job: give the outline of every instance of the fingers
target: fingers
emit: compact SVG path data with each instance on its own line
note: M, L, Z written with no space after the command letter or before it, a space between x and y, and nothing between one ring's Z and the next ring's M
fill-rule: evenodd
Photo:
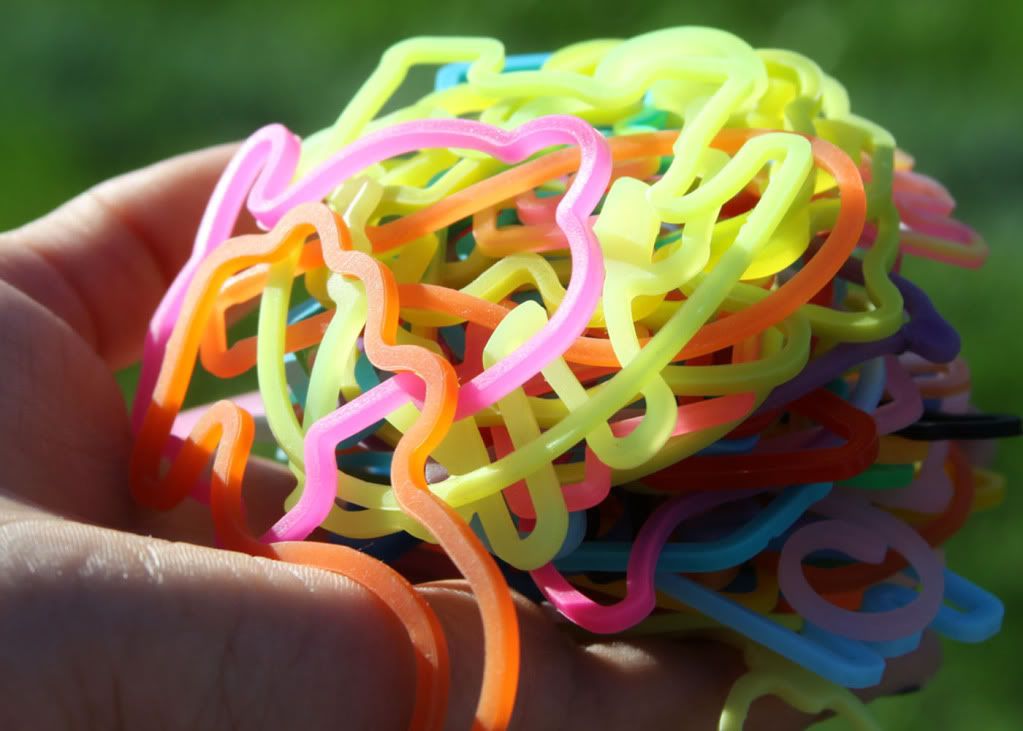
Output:
M169 283L188 256L200 218L213 187L236 146L224 145L176 157L113 179L92 188L45 217L0 237L0 277L63 319L115 369L137 360L148 320Z
M713 642L666 642L611 639L581 646L559 631L540 608L519 597L518 606L522 646L520 685L511 729L532 731L628 729L710 731L717 728L718 716L731 683L742 671L741 655L730 648ZM478 612L469 593L447 581L438 586L421 589L441 620L447 636L452 662L452 688L447 729L469 728L480 683L481 661L481 630Z
M244 494L246 514L250 532L254 535L262 535L284 512L284 501L296 486L295 476L282 465L258 458L251 458L246 467L244 478ZM136 533L153 536L167 540L180 541L211 547L216 545L213 520L209 506L192 499L187 499L171 511L154 511L138 508L128 529Z
M411 650L403 630L383 604L356 585L329 573L189 545L169 543L82 525L20 509L6 509L0 499L0 675L11 680L0 685L0 728L147 726L154 717L167 729L291 727L401 729L406 726L413 690ZM523 669L512 729L672 729L713 730L731 684L744 671L739 653L711 642L610 640L579 647L558 630L540 608L520 599ZM449 584L422 589L443 624L453 664L448 729L467 728L480 685L481 633L476 605L463 587ZM925 681L936 663L935 645L929 640L916 655L893 661L879 692L895 692ZM802 729L814 720L771 698L755 703L748 729Z
M209 508L189 499L173 512L155 513L138 508L130 499L127 480L131 438L123 398L111 372L99 356L60 319L20 291L0 281L0 403L8 405L0 410L0 489L52 512L84 522L212 546L214 542ZM282 466L253 458L246 469L245 496L251 530L259 535L282 515L284 500L296 485L293 475Z
M42 516L27 517L23 509L0 520L0 712L0 728L159 728L195 731L226 728L403 729L407 727L414 685L412 654L405 630L379 600L357 585L333 574L226 552L147 539Z
M714 730L727 690L743 668L738 652L709 641L680 643L608 640L581 646L560 632L540 608L519 597L518 602L522 648L520 685L511 729L542 731L579 728L594 731L602 729L688 729L702 731ZM439 585L421 589L442 621L452 659L452 690L447 729L469 728L480 682L481 660L481 625L472 596L454 582L443 582Z
M720 713L733 682L746 671L739 651L712 641L626 640L609 639L580 646L558 630L540 608L521 598L518 605L522 639L522 672L512 728L544 731L558 729L631 729L709 731L717 728ZM481 628L477 609L463 582L441 582L421 589L441 620L448 638L453 670L448 729L468 728L480 684L481 659ZM936 669L940 655L935 637L927 636L917 652L891 661L881 685L863 694L868 699L924 684ZM818 719L795 710L780 699L769 697L755 701L745 728L755 731L782 731L804 729Z
M54 512L101 525L123 527L132 511L126 479L130 439L127 417L122 397L113 376L101 359L62 321L17 289L0 282L0 410L0 489Z

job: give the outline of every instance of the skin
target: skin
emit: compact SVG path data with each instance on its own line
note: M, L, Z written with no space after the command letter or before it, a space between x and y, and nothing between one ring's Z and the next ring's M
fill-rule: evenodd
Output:
M126 482L130 437L127 414L113 372L139 358L147 321L188 250L208 195L234 148L224 146L184 155L103 183L34 222L0 237L0 540L0 729L404 728L410 711L413 679L411 652L402 629L378 601L354 583L326 572L214 549L207 510L193 502L156 516L132 504ZM558 630L544 610L520 599L524 671L512 726L518 729L713 729L728 688L744 669L736 651L705 641L604 641L580 645ZM445 627L452 658L452 687L448 727L467 729L479 685L481 630L472 598L462 583L445 582L422 588ZM265 526L277 516L291 477L275 465L253 462L245 478L252 523ZM938 666L938 644L929 637L915 654L891 662L885 680L867 698L921 686ZM773 699L761 699L754 707L748 729L800 729L814 720Z

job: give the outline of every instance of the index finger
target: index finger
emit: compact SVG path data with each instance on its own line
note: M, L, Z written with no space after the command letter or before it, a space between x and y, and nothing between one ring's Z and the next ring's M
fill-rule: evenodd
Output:
M0 237L0 277L63 319L115 370L138 359L148 320L174 275L187 259L203 210L219 176L237 147L233 143L184 154L111 179L91 188L49 214Z

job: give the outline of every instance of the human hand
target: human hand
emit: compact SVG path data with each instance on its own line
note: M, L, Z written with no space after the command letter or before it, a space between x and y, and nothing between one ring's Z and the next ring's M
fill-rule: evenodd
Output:
M203 207L233 148L224 146L172 159L102 184L31 224L0 237L0 598L0 728L341 728L404 729L411 710L414 683L412 655L404 630L388 610L360 586L335 574L215 549L208 511L191 501L166 514L152 514L133 505L126 482L132 434L113 371L137 360L150 314L185 259ZM743 672L741 656L729 648L706 641L610 640L581 645L563 636L540 608L519 599L523 669L512 727L522 729L713 729L730 684ZM420 588L444 625L453 664L448 728L469 728L480 681L482 630L471 595L462 587L448 583ZM252 521L265 526L278 516L292 479L281 467L253 460L246 474L247 505ZM892 661L883 683L866 697L918 687L939 662L936 642L929 637L915 654ZM772 698L755 704L748 728L801 729L814 720Z

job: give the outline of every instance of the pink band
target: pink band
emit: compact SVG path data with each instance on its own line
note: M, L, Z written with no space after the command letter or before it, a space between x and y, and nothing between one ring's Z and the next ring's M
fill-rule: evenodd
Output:
M923 630L933 621L942 604L944 592L943 562L920 535L891 515L847 496L832 494L814 506L813 512L834 518L810 524L794 532L783 546L778 567L778 579L781 592L794 610L808 621L830 632L857 640L877 642L894 641ZM839 608L816 593L805 578L802 568L803 559L817 551L838 550L858 561L877 564L884 560L889 547L899 551L912 566L922 585L919 596L908 605L890 611L871 613L858 613Z

